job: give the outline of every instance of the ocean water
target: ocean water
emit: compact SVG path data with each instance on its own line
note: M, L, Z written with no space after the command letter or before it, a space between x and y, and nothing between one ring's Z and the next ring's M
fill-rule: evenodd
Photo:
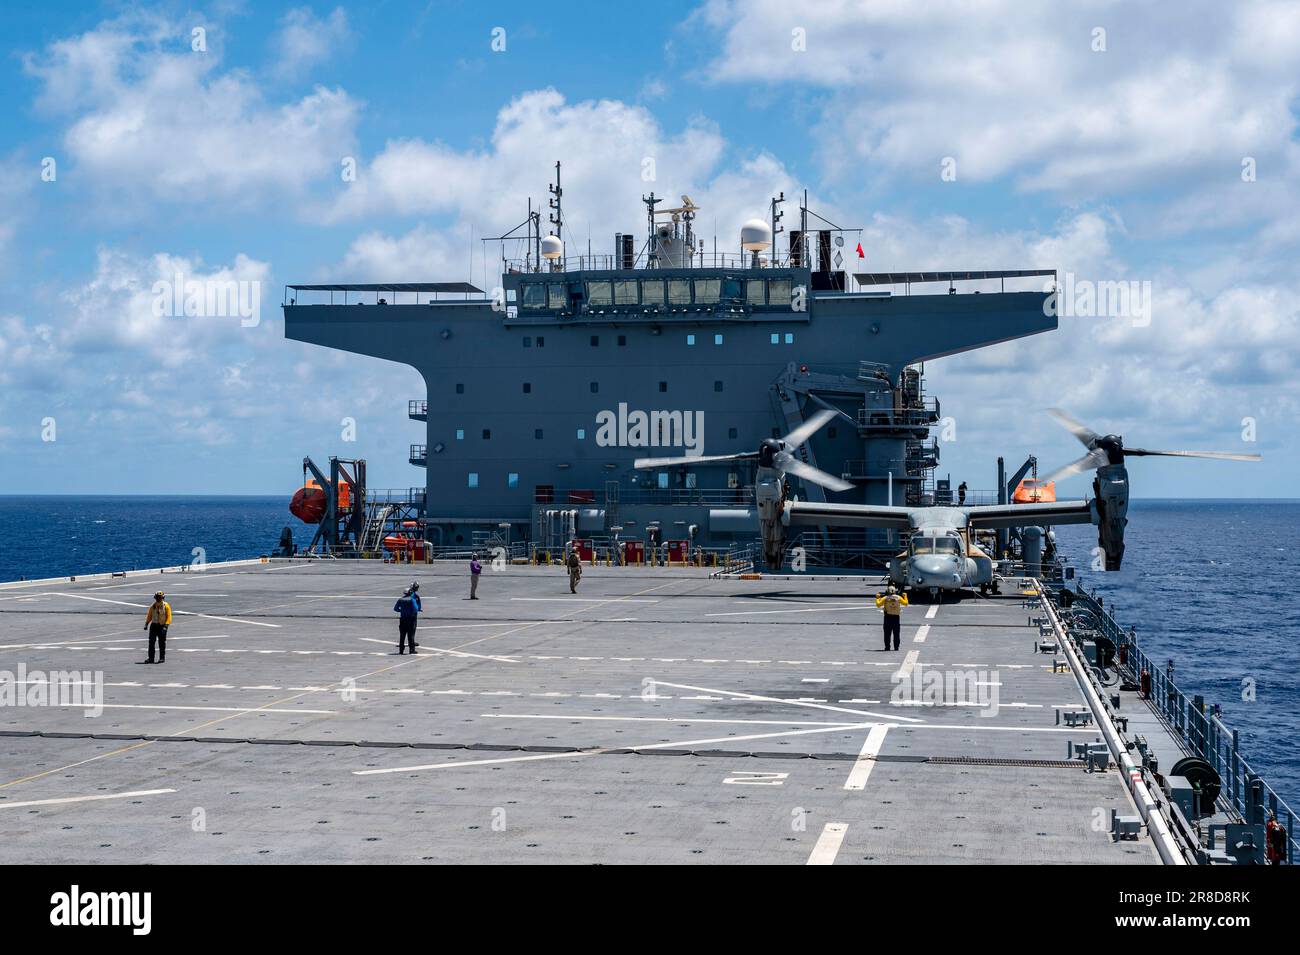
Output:
M1174 680L1187 695L1202 694L1208 703L1221 703L1226 724L1241 731L1241 750L1249 762L1294 810L1300 811L1300 601L1300 502L1145 500L1131 503L1123 570L1111 573L1089 571L1092 548L1096 546L1096 530L1088 525L1056 528L1058 546L1070 559L1088 589L1103 594L1122 625L1136 627L1139 644L1155 662L1174 661ZM1243 691L1253 681L1254 700Z
M1108 574L1088 570L1096 530L1088 526L1057 528L1058 545L1076 567L1086 586L1102 592L1122 623L1136 627L1140 643L1155 661L1175 661L1175 679L1185 692L1222 704L1226 722L1242 731L1241 747L1250 762L1293 808L1300 810L1300 601L1300 502L1196 501L1147 500L1131 504L1124 570ZM297 542L306 544L310 529L287 512L287 497L0 497L0 581L174 565L193 561L195 548L203 547L207 561L249 558L272 551L284 526L292 526ZM1243 699L1244 680L1254 681L1255 700Z
M7 581L188 564L196 559L195 549L200 547L207 562L251 558L270 553L277 545L282 527L293 526L296 541L306 544L310 529L289 513L287 497L0 496L0 581Z

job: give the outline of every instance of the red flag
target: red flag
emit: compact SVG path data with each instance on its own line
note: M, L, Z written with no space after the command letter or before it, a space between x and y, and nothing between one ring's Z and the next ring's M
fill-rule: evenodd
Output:
M856 248L857 256L860 258L865 258L865 255L860 242L859 241Z

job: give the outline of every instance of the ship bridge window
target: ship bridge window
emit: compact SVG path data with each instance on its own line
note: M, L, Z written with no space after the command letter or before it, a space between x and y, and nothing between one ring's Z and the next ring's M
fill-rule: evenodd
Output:
M611 283L606 281L587 282L587 298L590 305L595 306L607 306L612 304Z
M525 283L522 287L523 308L528 309L541 309L546 307L546 286L542 283Z
M734 278L727 278L722 283L722 297L727 300L738 301L742 298L743 288L743 284L741 280Z
M668 304L673 305L689 305L691 301L690 279L669 279L668 284Z
M745 284L745 300L748 305L762 305L766 304L765 288L766 284L764 280L760 279L750 279Z
M550 284L547 286L548 292L548 307L555 310L564 309L568 303L568 298L567 287L563 284Z
M614 303L621 305L633 305L638 304L638 282L634 280L615 280L614 284Z
M663 305L665 301L665 282L661 278L651 280L643 280L641 292L642 296L642 303L646 305Z
M788 279L773 279L769 281L768 298L769 304L773 306L789 306L791 302L792 282Z
M953 537L923 537L912 540L912 555L938 554L942 555L953 554L960 555L961 551L960 541Z
M722 283L720 279L695 279L694 283L695 291L695 303L700 304L714 304L720 301Z

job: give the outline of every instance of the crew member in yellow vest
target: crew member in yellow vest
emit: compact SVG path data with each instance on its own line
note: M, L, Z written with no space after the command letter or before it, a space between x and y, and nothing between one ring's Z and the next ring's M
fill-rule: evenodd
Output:
M884 594L877 595L875 599L876 608L883 610L884 632L884 649L897 651L900 645L901 615L902 608L908 606L908 599L906 595L898 591L895 585L891 583Z
M165 601L163 592L159 591L154 596L154 601L147 611L145 627L149 634L148 657L144 663L151 664L155 663L155 644L158 652L157 664L165 662L165 646L168 628L172 621L172 610L169 604Z

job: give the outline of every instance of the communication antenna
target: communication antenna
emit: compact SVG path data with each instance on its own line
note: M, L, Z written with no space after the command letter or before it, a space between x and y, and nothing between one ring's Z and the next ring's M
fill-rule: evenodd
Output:
M653 268L658 259L657 249L655 239L655 206L662 202L662 198L656 197L653 190L648 197L643 196L642 200L647 208L648 230L648 247L649 251L648 266Z
M554 226L553 231L556 237L562 239L563 219L562 210L561 164L559 160L555 164L555 183L548 186L551 197L548 201L550 208L554 210L549 216L550 223Z
M784 193L782 190L778 196L771 199L772 255L772 265L776 266L776 236L785 231L779 224L784 215L783 212L778 211L778 206L785 201Z

